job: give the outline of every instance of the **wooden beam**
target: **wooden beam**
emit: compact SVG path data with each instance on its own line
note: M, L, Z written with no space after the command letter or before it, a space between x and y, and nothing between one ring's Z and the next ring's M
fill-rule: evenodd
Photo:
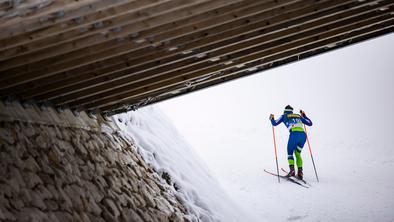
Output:
M210 65L203 63L183 69L154 77L143 81L136 81L118 89L99 94L99 95L77 100L67 104L72 107L86 104L90 104L85 106L89 109L93 106L96 107L98 103L103 104L112 103L120 99L134 97L152 90L157 90L166 85L170 86L176 83L176 81L188 81L217 72L222 70L253 61L274 55L283 51L291 49L302 46L306 44L310 44L310 41L316 41L316 38L321 39L332 37L334 35L340 35L353 29L368 26L381 21L383 18L388 19L393 19L390 14L383 13L368 17L366 18L362 16L356 17L308 31L299 33L290 37L286 37L274 42L250 48L234 53L229 56L231 61L235 61L231 64L226 64L229 60L222 61L219 63L213 63ZM152 87L152 85L161 87Z
M293 11L289 14L281 15L280 18L274 19L267 19L260 21L256 23L252 23L246 27L241 31L233 28L229 31L220 33L220 35L214 36L216 35L211 35L207 37L203 37L201 42L200 40L197 44L189 44L194 48L201 46L203 46L215 41L217 42L221 40L222 38L226 38L226 35L230 36L238 35L242 35L250 29L255 30L261 30L263 25L266 25L267 22L274 24L280 21L283 23L283 20L287 19L291 16L293 18L299 17L309 13L310 14L320 10L323 8L331 8L326 4L333 4L336 2L330 1L324 4L320 5L319 4L320 8L316 7L308 7L308 11L305 10L301 11ZM183 47L175 52L178 53L182 50L187 50L192 47ZM123 65L122 63L122 68L129 66L127 65ZM129 61L126 62L132 64L135 62ZM145 59L139 60L143 61L147 61L146 56ZM74 71L71 75L77 75ZM164 51L164 52L168 54L168 51ZM97 72L93 74L97 76ZM215 30L215 27L211 28ZM108 78L102 80L108 80ZM78 89L81 87L75 87ZM70 91L70 88L66 89ZM336 1L339 2L344 2L342 1ZM64 80L63 78L58 78ZM24 86L20 88L25 88ZM206 41L202 40L206 39ZM40 86L40 90L42 89ZM198 41L198 39L195 40ZM9 83L6 84L9 85ZM107 73L102 73L105 74ZM114 78L109 78L112 79Z
M83 15L77 19L75 18L71 18L65 21L57 23L43 29L26 32L22 34L6 38L0 40L0 48L4 50L25 44L36 40L45 38L49 36L64 32L75 28L79 28L86 25L93 24L98 21L105 19L110 19L123 14L128 13L134 12L143 8L158 4L166 0L141 0L133 1L129 1L122 4L109 5L109 8L102 9L92 13Z
M121 77L125 77L133 72L138 72L156 67L157 68L162 66L169 62L180 61L188 58L193 60L197 53L196 52L188 54L181 54L182 50L187 50L192 49L186 45L190 43L187 44L174 52L166 50L152 53L146 56L136 58L126 62L131 65L124 66L122 63L120 67L112 68L113 67L105 68L101 72L95 71L95 76L80 76L78 81L83 81L82 83L68 87L66 91L70 92L74 90L79 90L94 85L98 85L104 81L113 81L118 79ZM231 40L235 42L240 42L256 36L256 34L248 35L243 32L250 30L250 26L241 29L237 28L229 29L229 31L221 32L217 35L211 35L202 38L207 40L199 43L204 43L200 46L208 45L215 42L215 46L211 46L211 50L216 47L222 47L230 41L221 43L221 40ZM255 29L260 29L254 32L258 35L262 33L266 33L277 30L280 27L272 27L272 29L264 27L265 32L261 32L262 26L271 21L271 18L253 24ZM83 80L90 77L92 79L89 83ZM234 35L242 36L242 38L233 39ZM160 60L154 60L156 55L160 55ZM315 8L310 8L311 13L315 11ZM283 20L287 18L287 16L281 15ZM197 44L190 44L195 48L197 48ZM53 95L59 96L59 93L53 92ZM199 51L206 50L199 47ZM120 69L121 72L113 72ZM284 23L281 28L286 27ZM98 76L103 76L99 78L95 78ZM35 98L40 100L42 98Z
M124 37L155 25L161 24L166 22L168 17L174 17L176 13L178 16L183 13L186 8L200 4L210 0L165 0L160 4L144 8L135 12L128 13L102 20L92 24L79 28L72 29L65 32L43 38L5 50L0 52L0 56L1 60L8 59L0 63L0 70L5 70L13 67L66 53L69 52L113 39ZM148 18L155 20L150 24Z
M276 57L272 57L272 62L268 60L260 61L260 63L254 67L263 67L268 65L276 61L285 61L277 64L281 65L287 63L285 58L292 58L289 62L298 61L299 56L303 54L316 55L316 54L310 52L320 49L320 53L338 48L338 47L323 49L324 45L332 45L342 43L339 47L346 46L352 44L382 35L390 33L394 31L394 23L392 20L384 23L366 27L366 28L360 30L356 30L346 35L337 36L326 40L316 42L310 45L277 55ZM104 115L111 115L123 112L134 110L146 105L154 103L183 94L189 93L189 91L185 91L180 94L168 94L163 98L156 99L154 98L160 94L147 94L142 97L120 101L116 104L99 107L95 107L89 110L92 111L101 110ZM227 81L254 73L245 74L247 70L253 68L252 66L248 67L245 67L234 72L217 77L209 81L194 85L195 89L189 89L192 91L218 84ZM146 100L146 98L151 98L150 100ZM272 68L276 66L268 66ZM181 85L178 89L182 89ZM269 69L268 67L263 69Z
M132 88L121 93L113 95L114 94L105 94L106 96L99 99L97 97L95 100L87 101L83 100L76 101L67 105L73 108L82 107L85 109L99 108L103 106L114 104L118 101L136 98L144 95L148 93L157 91L167 87L170 87L180 83L183 83L187 81L192 81L199 78L203 78L212 74L233 67L219 66L218 65L183 74L176 74L171 76L169 75L165 77L158 77L154 82L148 81L145 82L140 86L134 83L135 87L131 84L130 85ZM267 51L275 51L275 53L270 53L264 52L263 56L260 56L262 52L259 52L260 55L257 58L256 55L249 55L240 59L241 63L237 62L238 65L260 59L271 61L270 57L275 57L278 52L281 53L288 50L286 44L277 49L271 48ZM308 41L316 41L316 38L325 39L319 35L310 37L311 38L294 41L290 42L290 51L297 47L301 47L305 45L311 43ZM350 29L345 29L347 33ZM286 48L285 50L281 50L282 48ZM329 31L333 33L335 31ZM370 24L368 22L368 27Z
M320 48L314 48L311 53L321 48L324 40L334 38L343 40L348 37L348 33L361 29L363 35L367 32L368 28L383 21L387 21L385 25L392 25L393 15L393 7L385 7L394 1L367 1L377 3L376 7L381 11L372 13L382 13L382 16L376 14L375 16L371 13L356 17L352 14L344 14L336 20L329 27L326 23L331 15L327 14L313 21L303 23L311 26L302 26L296 23L292 24L288 21L295 21L290 18L274 26L268 26L269 31L263 34L267 29L267 25L259 28L261 29L248 30L230 37L223 36L213 43L205 41L229 31L219 31L212 35L195 39L187 34L177 36L178 32L160 32L147 40L156 48L135 57L129 56L137 51L133 47L132 53L127 56L115 53L114 57L108 52L108 59L122 58L127 60L129 67L115 67L115 61L108 66L105 65L95 71L101 72L101 79L109 82L101 81L81 89L76 89L70 93L58 94L50 101L61 106L69 106L73 108L93 110L113 106L117 106L121 103L136 103L142 100L146 103L148 97L153 97L169 93L175 88L189 85L198 84L209 81L213 81L224 73L232 74L245 68L245 71L258 65L277 58L272 62L282 61L293 58L294 54L286 58L287 53L307 47L316 43L320 44ZM82 75L93 74L84 70L92 64L80 66L78 75L79 81L69 85L73 87L82 84L91 83L99 79L95 77L87 77L91 80L81 79ZM180 41L175 43L170 41L156 42L159 36L167 39ZM335 30L347 28L349 31L332 36ZM193 51L189 54L182 53L188 46ZM15 86L32 83L37 80L32 80ZM32 89L38 90L37 86L24 91L28 93ZM200 57L195 49L203 50ZM174 50L169 48L168 44L174 44ZM353 4L362 4L362 2L354 0ZM352 25L343 23L343 21L351 21ZM283 31L294 29L286 35ZM104 61L98 58L96 65ZM55 102L60 99L66 99L60 103ZM143 61L147 58L152 58L149 62ZM241 30L237 27L230 31ZM140 50L148 48L144 45ZM154 66L153 62L161 62ZM317 22L312 26L310 22ZM289 28L282 25L289 24ZM149 70L142 70L143 66ZM280 31L279 27L285 28ZM320 29L325 26L326 30ZM55 73L52 78L59 74ZM62 87L63 93L66 88ZM325 35L331 33L330 37ZM347 15L354 18L352 20ZM376 19L374 24L372 19ZM276 32L272 29L276 27ZM40 80L45 78L36 78Z
M159 59L166 58L171 55L182 53L182 51L190 51L196 49L202 53L205 49L200 48L213 42L229 38L235 35L242 36L247 35L247 32L258 30L261 30L263 25L268 22L272 23L279 22L272 19L265 19L256 23L252 23L249 25L239 26L235 29L227 29L231 31L222 32L217 35L211 35L205 36L199 39L195 39L191 42L187 42L191 39L184 40L186 39L182 37L181 38L184 42L173 40L177 43L175 47L176 49L169 52L167 46L160 47L156 48L160 51L154 51L150 49L149 53L145 53L142 49L126 56L132 58L125 61L123 56L103 61L87 67L83 69L81 77L78 80L86 80L89 76L93 77L92 69L94 69L94 76L107 76L106 80L113 79L107 75L111 74L115 71L122 71L126 69L132 69L138 65L144 64L148 61L155 61L155 63L150 63L154 66L161 65L165 62L159 60ZM78 68L72 71L74 78L81 73ZM189 55L183 55L182 58L194 55L198 53L194 52ZM287 19L286 15L282 15L281 20ZM97 68L105 66L101 70ZM312 7L308 9L312 12ZM237 39L238 42L243 39ZM108 64L113 67L108 67ZM180 46L177 44L184 44Z
M32 80L37 79L42 76L48 76L54 74L51 72L55 72L65 71L64 68L66 68L71 64L73 64L77 62L74 60L69 62L68 63L68 64L63 64L56 65L51 67L51 66L45 68L45 70L36 71L23 74L23 77L16 78L10 77L10 79L2 81L4 82L3 86L7 86L9 87L16 84L20 84ZM101 56L110 53L111 56L120 54L115 52L118 51L133 48L139 44L130 44L130 43L125 46L121 47L118 47L118 50L109 49L103 53L97 54L99 55L86 56L82 58L78 58L80 59L78 60L85 61L86 64L86 60L91 61L91 59L93 59L97 60ZM10 72L15 74L16 73L13 71ZM146 47L148 43L143 45L145 46ZM219 1L215 1L216 4ZM74 73L74 71L72 75L76 75Z
M48 0L44 1L30 0L19 1L5 0L0 0L0 27L5 31L7 26L13 25L17 24L17 22L22 20L22 18L27 19L39 16L39 15L53 13L53 12L66 4L70 4L77 5L71 0L64 0L60 1ZM81 2L76 3L81 5ZM3 31L1 34L3 35Z
M288 29L284 29L279 32L275 32L275 30L269 29L264 29L268 33L260 33L261 36L255 36L247 41L239 41L235 44L230 44L226 42L228 44L223 44L219 50L213 51L217 47L212 47L208 57L197 60L193 56L187 60L181 60L176 63L172 62L171 64L162 67L158 66L154 69L149 71L144 71L152 65L145 67L141 67L139 72L136 70L126 70L129 72L121 73L118 75L123 76L130 72L129 77L121 79L112 83L107 81L107 83L98 87L91 87L86 90L81 91L77 91L66 96L59 97L59 99L52 100L55 104L62 103L67 103L77 98L82 98L106 91L124 86L134 81L141 80L152 77L175 70L186 68L193 70L199 67L205 67L211 64L210 59L217 57L224 57L231 53L256 46L263 43L268 43L281 38L289 36L301 30L307 30L331 23L343 20L344 17L351 15L351 13L345 11L345 13L340 13L337 15L328 17L324 17L320 20L313 20L309 22L305 22ZM355 9L355 11L360 14L363 11ZM376 8L368 8L368 10L373 10ZM175 61L174 59L170 59L167 61ZM361 17L366 14L362 15L357 18ZM198 63L204 63L201 65ZM121 90L116 92L121 92Z
M22 34L26 32L37 30L47 27L72 18L76 18L88 13L104 9L109 5L118 4L129 0L81 0L77 1L73 0L54 0L50 5L46 6L44 10L33 11L21 14L16 17L8 18L4 18L0 20L0 39L14 36ZM36 6L31 9L37 8Z
M102 108L102 114L109 116L120 113L135 110L142 107L180 96L225 82L231 81L236 79L266 71L266 70L297 61L314 56L318 54L334 50L357 43L387 34L394 32L394 26L389 27L382 27L382 29L378 29L370 33L362 33L364 34L350 39L346 39L336 43L334 47L329 47L319 48L294 55L285 59L282 59L275 62L264 65L257 65L259 66L248 68L256 71L243 70L245 69L228 73L224 73L223 75L213 78L203 82L200 82L190 86L180 85L171 91L164 91L159 94L158 93L152 94L146 94L145 97L138 100L131 100ZM91 112L97 112L98 109L88 110Z
M110 40L67 53L23 65L22 63L17 63L18 66L6 71L18 75L28 72L30 77L32 72L43 72L42 67L53 67L55 64L59 71L60 67L70 67L66 64L77 65L83 65L83 61L85 63L94 62L107 57L109 55L114 56L118 55L127 50L132 50L137 47L139 48L143 46L148 47L152 44L148 41L142 44L136 43L134 38L125 38L121 40L117 39ZM219 12L225 13L244 8L254 6L262 3L250 0L243 2L234 2L226 0L218 0L214 1L210 1L190 8L190 10L182 10L184 17L177 16L168 22L157 26L152 27L137 34L139 39L152 36L163 32L167 32L181 26L181 27L186 26L193 27L193 24L197 24L202 21L212 19L218 16ZM223 3L223 2L227 3L225 10L219 10L222 8L214 8Z

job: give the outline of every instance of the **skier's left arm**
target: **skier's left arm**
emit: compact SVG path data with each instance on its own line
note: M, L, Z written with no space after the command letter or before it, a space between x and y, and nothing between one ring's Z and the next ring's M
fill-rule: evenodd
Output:
M312 126L313 124L311 120L306 116L305 112L301 110L300 112L301 114L301 119L302 123L308 126Z

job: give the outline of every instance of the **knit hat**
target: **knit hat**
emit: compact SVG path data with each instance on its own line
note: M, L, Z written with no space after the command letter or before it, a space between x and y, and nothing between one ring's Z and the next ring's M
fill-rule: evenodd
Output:
M293 108L289 105L288 104L285 108L284 112L286 113L287 112L293 112Z

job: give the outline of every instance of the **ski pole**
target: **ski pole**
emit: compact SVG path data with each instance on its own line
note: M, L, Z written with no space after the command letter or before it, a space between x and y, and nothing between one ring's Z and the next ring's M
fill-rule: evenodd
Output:
M305 133L306 133L307 142L310 154L311 155L311 159L313 164L314 169L317 180L319 183L319 180L315 164L311 149L310 142L309 143L309 138L306 127L304 124Z
M278 181L280 183L279 171L278 164L277 151L276 144L275 133L274 126L272 126L273 137L274 147L275 153L276 165L277 169Z

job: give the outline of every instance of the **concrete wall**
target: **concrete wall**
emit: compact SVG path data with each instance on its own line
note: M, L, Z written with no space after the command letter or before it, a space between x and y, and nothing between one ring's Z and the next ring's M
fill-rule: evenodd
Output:
M187 210L176 197L176 191L171 187L151 168L147 166L136 150L132 140L119 135L114 125L100 118L90 118L84 113L80 113L77 117L67 110L59 113L52 109L41 110L36 107L25 108L18 104L5 105L0 102L0 221L155 221L188 221L195 216L188 214Z

